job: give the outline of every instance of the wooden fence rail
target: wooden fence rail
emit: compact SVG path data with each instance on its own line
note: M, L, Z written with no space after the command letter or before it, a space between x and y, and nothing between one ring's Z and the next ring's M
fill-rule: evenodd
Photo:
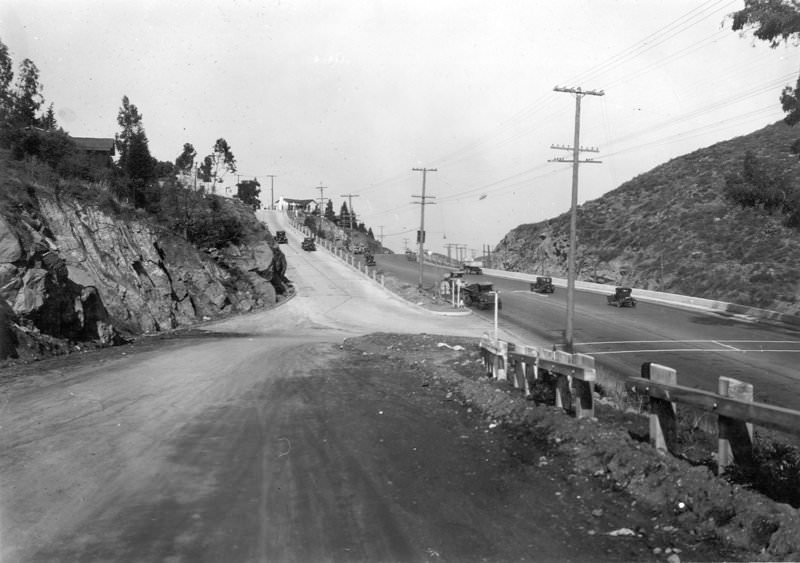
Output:
M718 442L717 465L720 473L731 464L747 465L753 462L753 424L795 434L800 430L800 411L754 402L752 385L727 377L719 377L717 393L678 385L676 369L649 362L642 365L642 377L626 378L625 385L629 391L646 395L649 401L650 443L658 449L674 453L677 439L677 402L717 415ZM583 354L573 354L494 340L485 335L479 344L488 376L507 381L510 374L513 386L524 390L526 397L531 397L530 382L543 379L543 373L550 374L556 397L556 405L580 418L593 416L592 388L596 378L594 358Z

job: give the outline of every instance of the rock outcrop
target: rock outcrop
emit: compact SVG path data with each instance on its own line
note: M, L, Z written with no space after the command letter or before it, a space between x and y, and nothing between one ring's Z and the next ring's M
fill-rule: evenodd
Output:
M71 342L92 341L108 344L125 337L171 329L226 315L273 305L276 301L276 289L270 281L273 259L268 232L252 217L252 227L245 241L225 248L200 251L185 240L154 224L143 214L124 220L94 206L59 197L48 189L28 188L28 197L14 215L0 216L0 359L16 356L26 335L34 332Z

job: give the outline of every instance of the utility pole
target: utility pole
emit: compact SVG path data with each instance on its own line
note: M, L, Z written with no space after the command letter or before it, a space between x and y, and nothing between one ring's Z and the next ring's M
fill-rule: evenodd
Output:
M318 236L322 229L322 224L323 210L324 200L327 199L323 197L324 190L329 188L319 185L321 186L316 187L320 192L318 211L319 223Z
M426 204L433 204L436 202L427 202L427 199L435 199L435 196L426 196L426 178L427 172L434 172L438 170L434 168L413 168L412 171L420 171L423 173L422 182L422 195L412 195L412 197L420 198L420 201L412 202L421 205L421 214L420 229L417 235L417 240L419 249L418 253L419 269L419 280L418 289L422 291L423 285L424 253L425 232L424 221L424 212Z
M383 231L384 226L382 225L378 225L380 226L376 226L380 229L380 233L379 235L381 246L383 246L383 240L384 236Z
M598 163L602 162L592 159L580 160L580 152L600 152L597 148L584 148L580 146L580 122L581 100L585 95L603 96L604 92L600 90L583 90L579 87L575 88L568 88L555 86L554 91L574 94L576 99L574 134L574 143L572 147L557 145L550 145L554 149L572 151L572 159L560 157L550 160L550 162L572 162L572 190L570 228L570 247L568 257L568 275L567 314L565 336L565 351L572 353L573 349L573 325L575 301L574 295L575 287L575 267L577 210L579 163Z
M274 210L274 202L275 204L274 195L274 181L275 175L266 175L270 178L271 184L271 197L270 210Z
M454 243L449 243L444 245L447 250L447 252L448 262L452 261L451 255L451 251L454 247L458 246Z
M404 246L404 251L408 251L409 250L408 243L409 238L403 238Z
M353 228L353 215L354 217L352 202L352 197L359 197L359 194L341 194L341 197L346 197L349 201L349 216L350 220L349 222L350 232Z

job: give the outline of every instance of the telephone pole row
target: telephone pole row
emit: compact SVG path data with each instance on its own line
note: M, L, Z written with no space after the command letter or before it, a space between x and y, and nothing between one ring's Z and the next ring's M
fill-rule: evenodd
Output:
M578 177L579 163L601 163L593 159L580 160L580 152L599 152L598 148L584 148L580 146L580 128L581 100L585 95L603 96L604 92L600 90L584 90L579 87L569 88L555 86L554 91L574 94L576 99L574 141L572 147L557 145L550 145L554 149L572 151L572 159L560 157L551 160L548 162L572 162L572 193L570 223L570 245L568 257L568 279L566 328L564 337L565 351L572 353L573 349L573 326L574 310L576 235L578 187Z
M424 219L425 204L433 204L436 202L428 202L427 199L435 199L435 196L426 196L426 176L428 172L437 172L436 168L412 168L412 171L418 171L422 172L422 195L413 195L411 197L420 198L420 201L415 201L412 203L421 205L421 210L420 229L417 235L418 248L419 274L418 290L423 290L424 249L425 236Z

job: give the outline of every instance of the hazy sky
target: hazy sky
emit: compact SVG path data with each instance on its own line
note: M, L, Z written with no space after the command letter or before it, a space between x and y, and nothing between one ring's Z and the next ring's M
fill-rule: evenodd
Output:
M319 198L321 185L338 212L345 193L359 194L352 202L361 219L395 251L414 241L421 214L411 195L421 194L422 175L411 168L438 168L427 176L427 192L437 204L426 208L427 247L444 252L444 244L464 244L479 251L521 223L539 221L569 210L572 167L547 160L572 153L550 149L551 144L573 144L575 96L552 91L555 85L605 91L603 97L587 96L582 100L581 146L598 147L601 163L581 166L579 201L594 199L661 163L711 143L751 132L783 117L778 100L782 87L796 82L800 59L797 46L774 49L733 32L726 16L744 5L742 0L500 0L358 0L228 1L4 0L0 3L0 38L9 48L15 67L26 57L38 65L46 103L53 102L60 125L74 136L112 137L119 129L115 120L125 94L140 110L154 157L173 162L187 141L204 157L220 136L230 142L242 177L261 180L263 202L269 202L269 174L275 174L275 197Z

